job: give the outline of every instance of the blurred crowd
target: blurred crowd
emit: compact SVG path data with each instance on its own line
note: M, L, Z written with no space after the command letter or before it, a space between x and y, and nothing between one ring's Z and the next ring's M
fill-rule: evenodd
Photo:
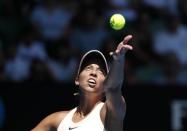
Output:
M187 0L98 0L13 0L0 0L0 81L22 82L33 81L70 82L74 80L81 55L91 49L96 49L100 50L104 53L110 64L111 59L108 54L115 49L116 45L122 40L125 35L131 34L135 37L131 42L135 50L127 53L125 72L126 80L128 84L156 84L163 85L174 84L187 85L187 7ZM124 15L126 19L126 25L124 29L119 31L115 31L110 27L109 20L110 16L115 13L120 13Z

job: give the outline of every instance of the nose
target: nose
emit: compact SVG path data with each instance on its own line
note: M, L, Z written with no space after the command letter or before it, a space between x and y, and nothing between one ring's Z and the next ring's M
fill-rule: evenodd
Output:
M90 74L92 76L97 77L97 74L95 70L92 70Z

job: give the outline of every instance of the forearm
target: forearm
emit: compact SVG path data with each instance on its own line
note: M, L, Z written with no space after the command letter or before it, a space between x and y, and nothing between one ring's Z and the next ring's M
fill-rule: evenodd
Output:
M105 88L105 92L114 91L114 90L119 91L120 91L123 83L124 77L124 66L125 62L124 55L120 56L113 55L113 57L112 55L113 59L112 63L111 68L107 76L104 84Z

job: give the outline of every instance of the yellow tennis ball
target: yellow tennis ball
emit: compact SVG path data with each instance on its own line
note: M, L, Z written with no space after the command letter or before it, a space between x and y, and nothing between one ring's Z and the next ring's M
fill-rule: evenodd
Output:
M113 14L110 18L110 26L115 30L121 30L125 25L125 21L126 23L124 16L120 14Z

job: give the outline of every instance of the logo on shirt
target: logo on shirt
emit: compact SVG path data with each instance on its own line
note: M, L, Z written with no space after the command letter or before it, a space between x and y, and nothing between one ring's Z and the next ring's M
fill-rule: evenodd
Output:
M76 127L69 127L69 130L72 130L78 128L78 126Z

